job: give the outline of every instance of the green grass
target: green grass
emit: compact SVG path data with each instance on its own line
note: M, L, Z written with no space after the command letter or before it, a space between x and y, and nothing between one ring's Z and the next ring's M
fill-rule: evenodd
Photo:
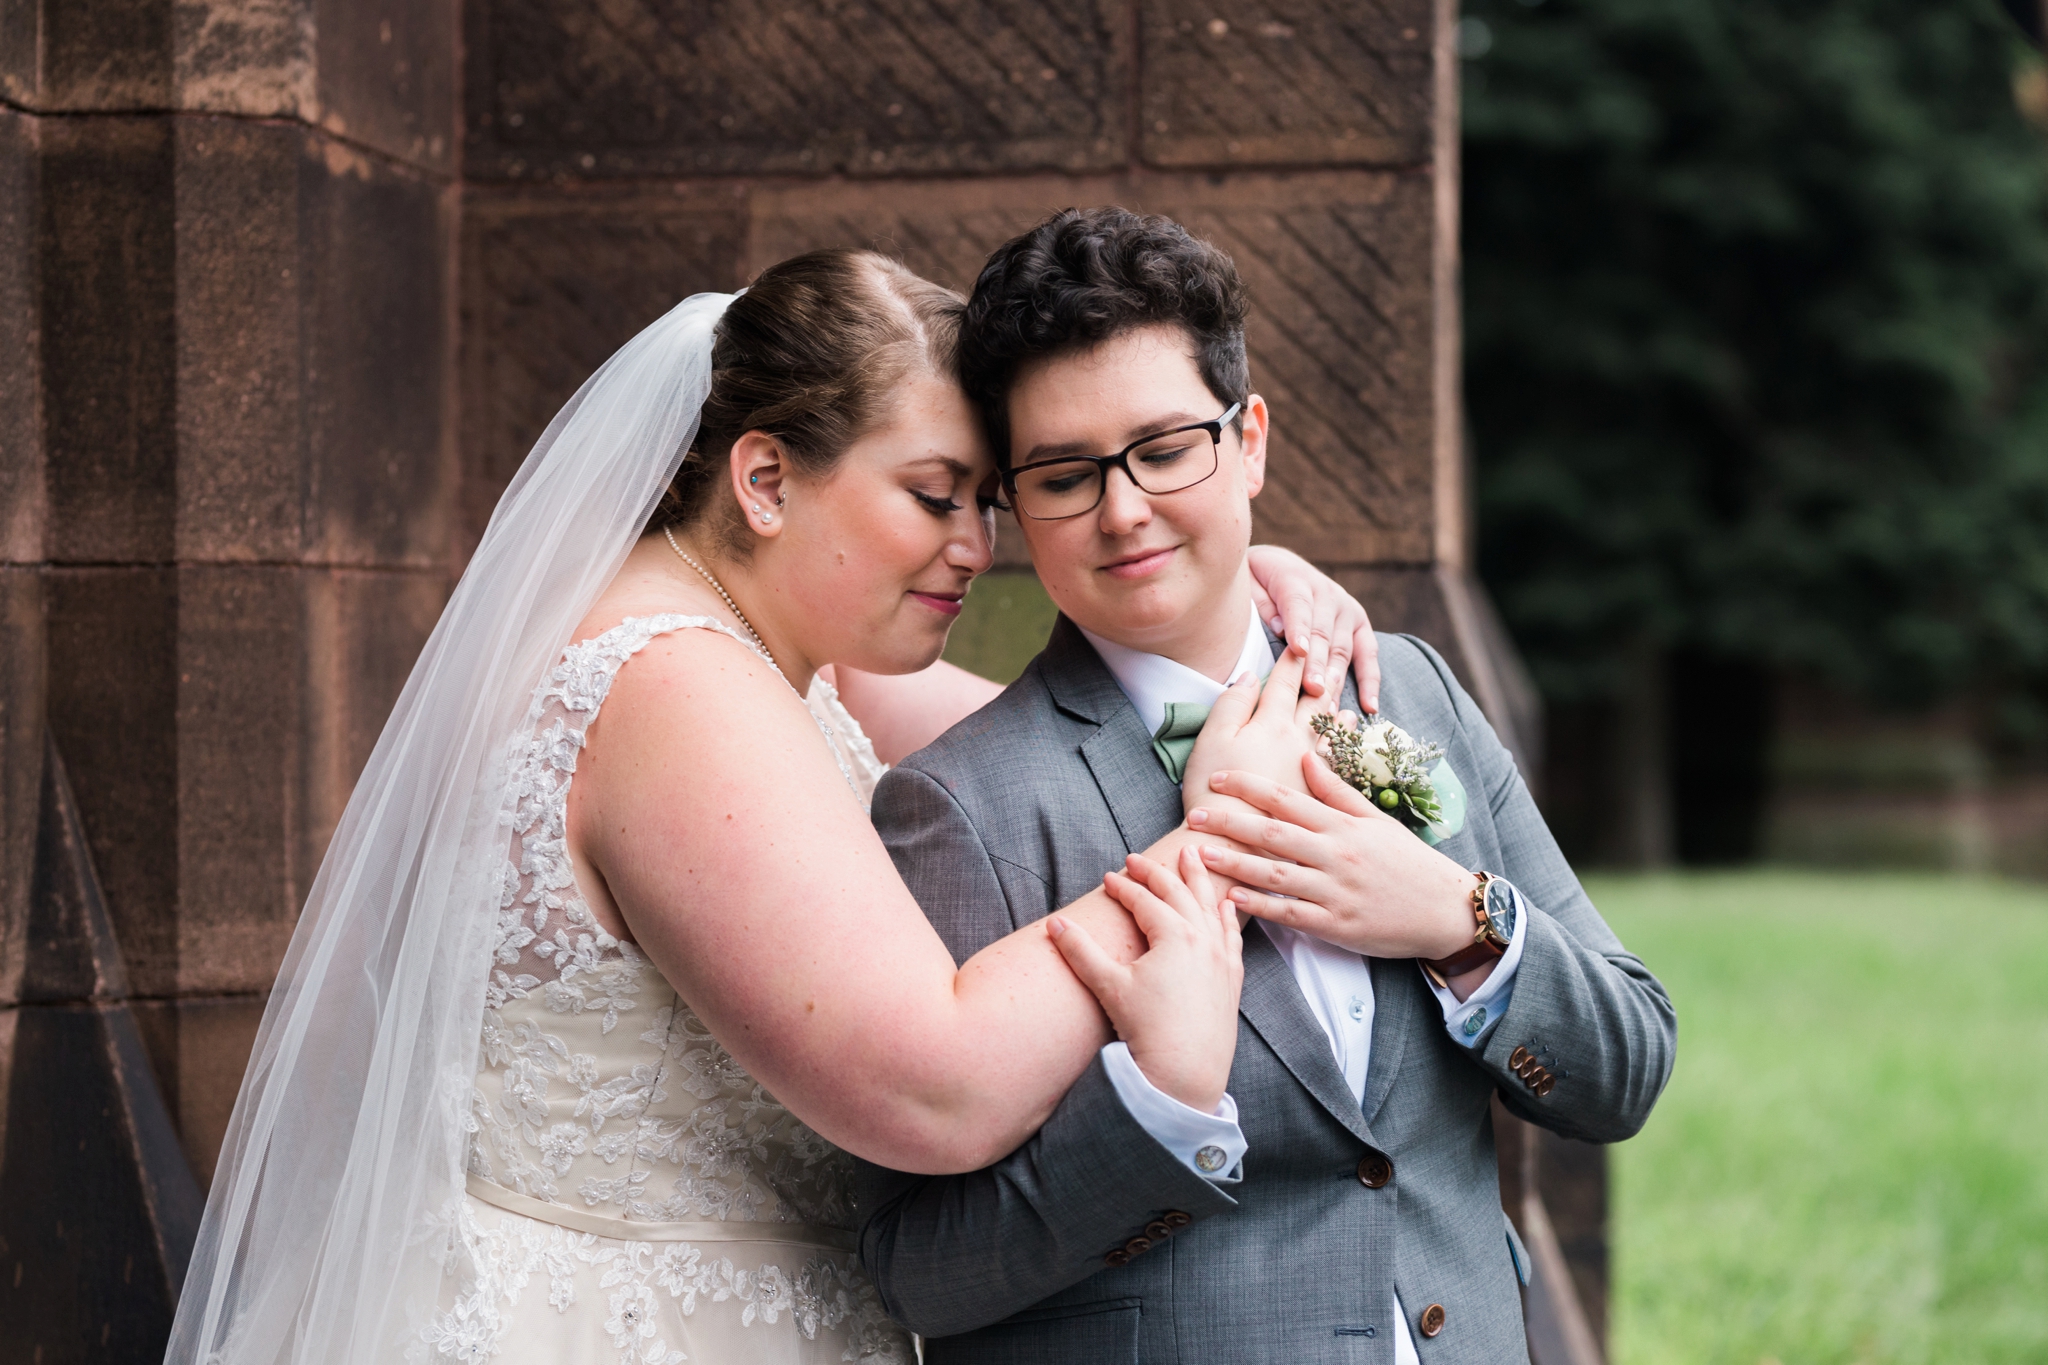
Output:
M1619 934L1663 979L1678 1006L1680 1047L1675 1077L1642 1135L1615 1150L1613 1355L1618 1365L1874 1365L2048 1362L2048 893L2037 887L1935 876L1765 872L1589 880L1590 891Z

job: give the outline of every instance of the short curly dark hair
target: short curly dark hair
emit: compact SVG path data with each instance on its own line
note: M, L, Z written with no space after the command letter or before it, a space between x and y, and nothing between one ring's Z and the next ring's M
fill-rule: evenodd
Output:
M979 275L963 320L959 354L962 382L981 415L1000 465L1010 460L1007 400L1020 368L1033 361L1088 347L1135 328L1163 323L1183 326L1195 342L1197 370L1222 405L1245 400L1251 387L1243 334L1248 308L1246 292L1230 256L1168 218L1106 207L1062 210L997 249Z

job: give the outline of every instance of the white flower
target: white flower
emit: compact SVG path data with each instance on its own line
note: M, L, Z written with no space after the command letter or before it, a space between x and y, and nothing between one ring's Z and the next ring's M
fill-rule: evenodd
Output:
M1360 732L1363 743L1363 764L1369 778L1375 786L1383 787L1391 784L1395 778L1388 756L1389 752L1412 742L1404 731L1389 722L1380 722L1366 727Z

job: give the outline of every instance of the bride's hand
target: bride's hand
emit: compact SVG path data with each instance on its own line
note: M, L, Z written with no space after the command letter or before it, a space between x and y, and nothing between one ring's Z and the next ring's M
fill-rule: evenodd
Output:
M1234 798L1214 790L1210 778L1222 771L1247 771L1299 790L1305 790L1302 757L1312 751L1313 735L1308 722L1323 704L1302 694L1299 686L1306 661L1290 652L1279 659L1261 691L1247 678L1227 689L1215 703L1185 767L1182 791L1185 807L1241 807Z
M1307 661L1302 690L1310 696L1334 698L1341 695L1347 663L1354 663L1363 710L1377 712L1380 675L1377 640L1366 610L1348 591L1296 554L1277 546L1251 546L1247 558L1253 584L1254 603L1261 621L1287 641L1289 649Z
M1151 946L1127 967L1106 952L1083 927L1057 912L1047 920L1049 935L1077 977L1095 994L1141 1070L1156 1089L1201 1112L1213 1114L1226 1090L1237 1038L1237 1012L1243 972L1240 922L1234 908L1220 897L1192 843L1179 850L1180 876L1138 854L1127 857L1126 874L1107 873L1104 889L1130 912Z

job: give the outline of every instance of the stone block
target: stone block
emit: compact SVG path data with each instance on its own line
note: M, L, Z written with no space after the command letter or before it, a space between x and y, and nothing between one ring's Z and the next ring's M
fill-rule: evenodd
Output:
M209 1186L265 1005L263 995L191 997L130 1003L147 1056L176 1131L183 1154L201 1191Z
M234 120L178 120L176 130L178 329L178 553L185 560L292 560L425 566L445 560L455 479L447 363L452 272L452 191L414 172L301 127Z
M307 489L306 553L323 562L439 567L447 561L455 505L458 464L454 443L455 190L396 165L361 155L328 138L307 134L299 181L298 277L302 287L302 359L306 396L302 473Z
M487 179L691 174L969 172L1031 168L1089 169L1121 164L1126 154L1131 0L807 0L767 6L736 0L650 0L630 7L593 0L484 0L466 7L466 175Z
M172 567L144 566L56 568L46 577L47 719L67 766L94 864L136 993L167 995L177 987L178 806L177 653L177 576Z
M463 258L464 528L469 546L479 537L505 485L563 403L621 345L683 298L698 292L733 289L744 281L745 204L728 190L705 190L648 196L473 195L465 209Z
M458 6L452 3L418 3L411 0L311 0L317 37L318 121L322 127L439 173L455 171L457 118Z
M176 301L172 139L167 119L104 117L41 121L42 167L37 213L48 557L59 560L164 562L173 557L176 513Z
M301 290L299 276L299 166L306 136L288 126L225 120L176 120L177 405L177 551L182 560L296 559L303 550Z
M354 786L427 639L438 620L452 583L443 571L365 572L346 569L308 569L301 573L304 616L304 780L296 831L294 921Z
M969 289L988 251L1058 207L1114 204L1170 215L1232 254L1251 292L1254 312L1246 333L1254 386L1272 404L1274 428L1268 487L1256 504L1259 534L1325 563L1429 562L1433 553L1432 202L1424 178L1356 172L1290 175L1047 178L875 186L846 183L760 190L753 195L752 270L801 250L831 245L871 245L898 255L915 269L957 289Z
M1426 163L1431 151L1433 0L1397 0L1369 6L1338 0L1286 0L1253 4L1238 0L1142 0L1143 68L1139 103L1143 159L1159 167L1358 164L1408 166Z
M0 91L9 100L36 109L89 111L164 108L172 104L176 83L173 68L173 37L178 7L176 0L0 0Z
M267 990L295 923L310 870L297 867L303 784L304 649L300 571L287 567L186 565L177 570L176 835L174 953L179 992L209 994Z
M27 108L62 112L190 111L302 120L404 161L446 175L455 171L457 7L453 4L366 0L0 0L0 94Z
M36 568L0 564L0 1009L18 999L42 763L44 695L43 575Z
M10 358L0 369L0 563L37 562L43 554L44 474L42 443L39 314L36 305L36 188L39 147L39 119L0 107L0 355Z

